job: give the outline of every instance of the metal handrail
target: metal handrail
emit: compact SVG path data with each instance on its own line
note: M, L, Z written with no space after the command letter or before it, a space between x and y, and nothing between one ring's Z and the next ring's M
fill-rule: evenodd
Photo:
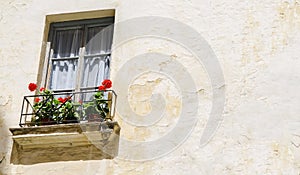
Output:
M22 106L19 124L20 128L26 126L30 127L42 125L59 124L71 123L88 122L96 121L99 122L113 120L115 114L115 110L117 95L113 90L103 90L101 91L97 90L97 87L91 87L92 90L88 90L77 92L59 92L48 94L30 95L24 96ZM58 101L58 97L67 98L67 100L60 102ZM95 96L96 93L100 93L102 95L97 98ZM39 98L41 100L39 102L35 102L35 98Z

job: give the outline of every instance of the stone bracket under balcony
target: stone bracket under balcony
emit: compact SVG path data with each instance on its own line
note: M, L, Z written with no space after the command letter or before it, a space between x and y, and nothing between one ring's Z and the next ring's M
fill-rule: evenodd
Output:
M16 164L22 164L27 165L39 163L61 161L93 160L111 159L117 156L118 152L119 144L120 128L117 122L90 122L88 123L64 124L17 128L10 128L10 130L13 135L13 147L11 157L11 163Z

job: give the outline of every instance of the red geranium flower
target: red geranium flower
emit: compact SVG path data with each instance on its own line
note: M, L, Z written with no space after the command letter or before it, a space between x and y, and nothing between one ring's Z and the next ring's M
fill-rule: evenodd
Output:
M107 79L105 79L104 81L103 79L102 85L106 88L111 88L112 87L112 83L111 80Z
M43 86L41 89L40 87L40 92L44 91L45 89Z
M31 91L35 91L37 87L38 86L34 83L30 83L28 86L28 89Z
M106 89L105 86L100 86L99 85L98 90L102 91L100 90L105 90Z
M40 100L41 99L36 97L34 100L34 102L38 103Z
M58 101L61 101L59 102L64 103L65 102L64 98L60 97L59 96Z
M57 99L62 103L64 103L72 99L71 98L70 96L64 98L60 97Z

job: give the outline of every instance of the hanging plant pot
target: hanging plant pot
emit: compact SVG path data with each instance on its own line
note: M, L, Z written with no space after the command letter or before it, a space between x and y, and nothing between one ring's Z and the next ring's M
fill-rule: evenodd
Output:
M88 116L88 122L103 122L104 121L103 117L99 114L88 114L87 118Z

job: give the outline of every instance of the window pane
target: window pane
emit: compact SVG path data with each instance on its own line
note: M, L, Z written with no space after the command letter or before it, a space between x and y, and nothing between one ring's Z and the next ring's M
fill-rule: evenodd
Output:
M76 76L76 72L78 65L78 59L73 59L75 60L54 61L52 61L52 71L50 83L50 89L62 90L63 89L73 89L75 88Z
M113 25L109 25L111 26L104 27L100 26L92 27L88 27L87 32L87 41L88 41L86 45L86 53L87 55L100 54L110 53L111 51L112 42L113 36Z
M53 45L54 46L53 50L54 50L53 56L54 58L71 57L78 56L82 38L82 30L78 29L72 29L68 30L58 30L56 31Z
M109 74L110 56L95 56L93 57L85 57L84 60L83 70L81 87L92 87L99 86L103 80L108 78Z

